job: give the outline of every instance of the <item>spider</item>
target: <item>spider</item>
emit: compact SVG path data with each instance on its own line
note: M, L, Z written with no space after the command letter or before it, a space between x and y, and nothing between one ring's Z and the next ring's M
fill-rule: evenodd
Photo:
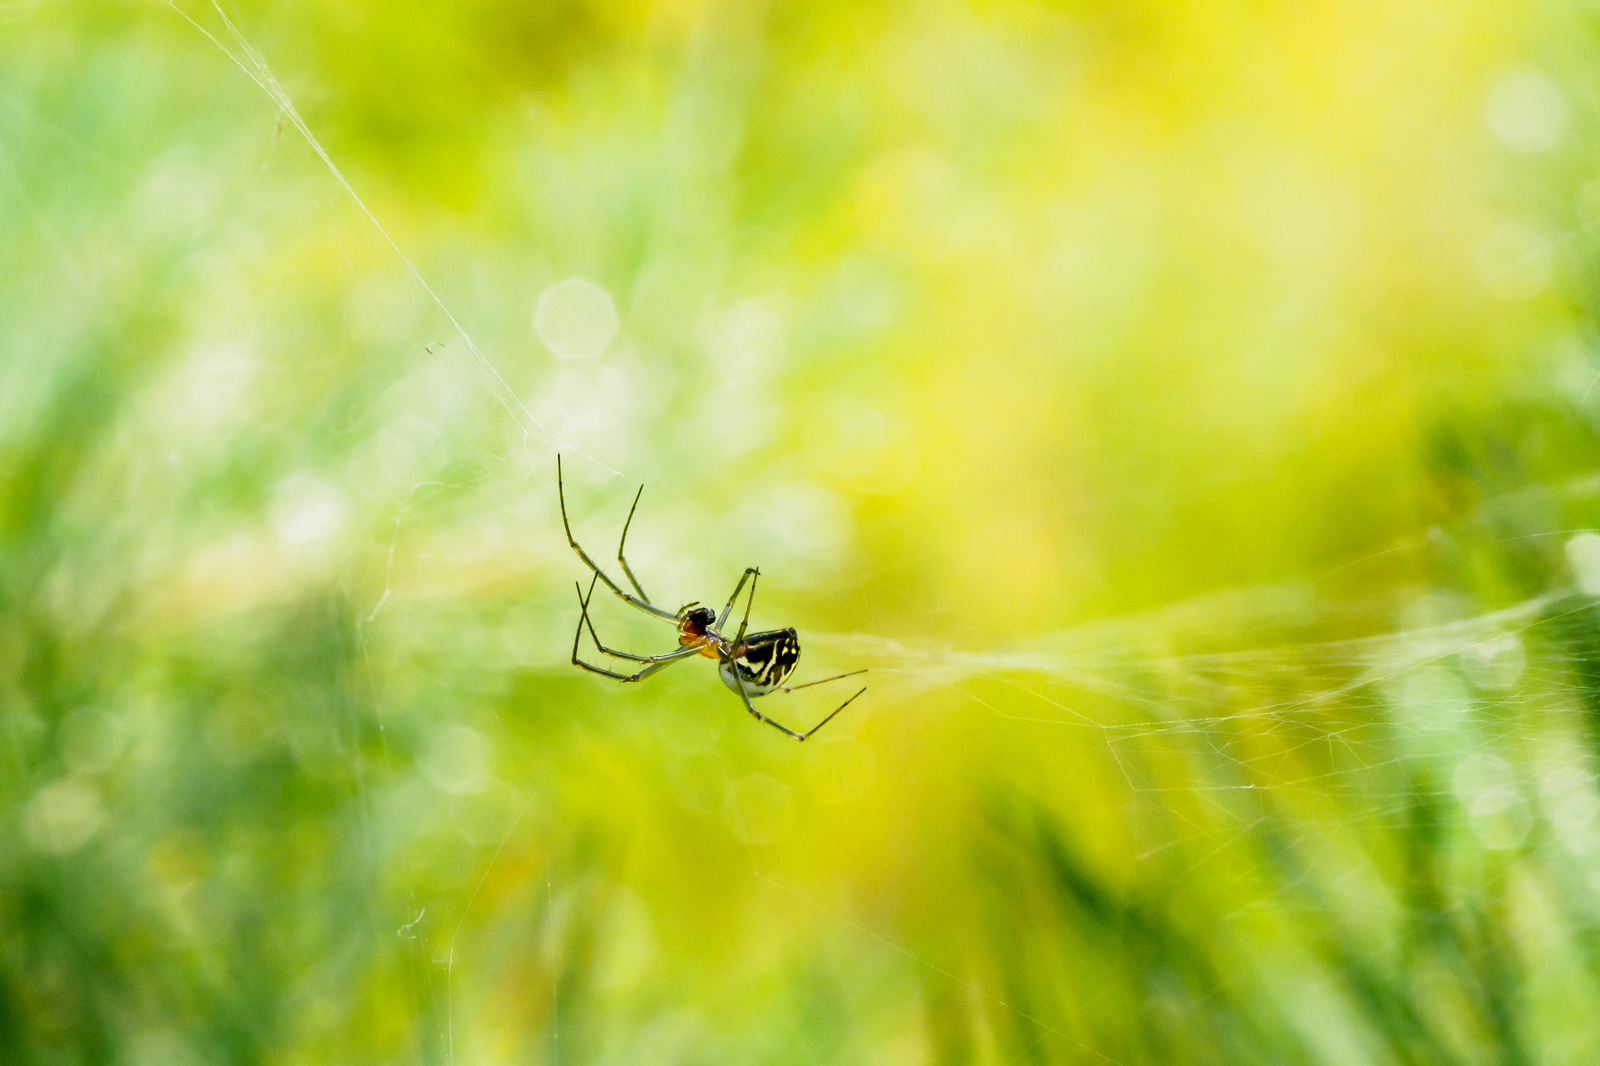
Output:
M794 628L746 634L759 568L747 567L720 614L696 601L672 613L652 603L623 556L626 537L644 487L639 488L619 540L618 561L635 595L618 586L591 558L573 536L566 512L560 458L557 454L558 493L565 532L571 548L593 573L587 593L577 584L580 613L574 640L571 662L586 671L626 683L641 681L673 664L698 655L717 660L721 681L740 698L749 714L799 742L810 738L866 690L864 686L815 726L802 734L756 711L751 700L778 691L787 693L868 672L864 669L794 686L784 684L796 667L801 646ZM631 607L676 625L679 648L665 653L645 657L611 649L600 641L589 616L589 605L597 584L602 583ZM585 662L579 655L579 647L585 628L599 652L641 665L634 674L623 674ZM730 640L721 631L747 582L749 587L744 614L736 634Z

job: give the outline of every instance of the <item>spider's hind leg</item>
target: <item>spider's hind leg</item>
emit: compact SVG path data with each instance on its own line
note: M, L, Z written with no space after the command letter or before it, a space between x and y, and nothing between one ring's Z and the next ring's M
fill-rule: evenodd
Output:
M807 739L818 731L867 690L864 686L800 738L802 740Z
M769 725L795 740L803 742L815 734L857 698L866 691L865 686L853 695L820 722L805 733L799 733L763 715L754 708L751 698L745 688L742 678L735 669L734 676L737 682L737 691L748 712L757 719Z
M788 693L846 678L859 675L868 672L867 668L858 670L794 686L779 686L777 690Z

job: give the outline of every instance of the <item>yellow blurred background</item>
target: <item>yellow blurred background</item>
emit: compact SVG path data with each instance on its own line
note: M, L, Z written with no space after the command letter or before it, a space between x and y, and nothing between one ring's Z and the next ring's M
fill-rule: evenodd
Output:
M1596 304L1595 12L1583 4L648 4L52 3L0 2L0 810L0 1062L1591 1063L1600 1039L1595 724L1600 678ZM565 543L555 489L559 449L576 537L607 567L639 484L628 560L658 604L721 603L746 566L762 567L753 624L800 631L800 682L867 667L868 692L804 746L754 722L702 661L624 687L572 668L580 563ZM602 592L591 611L602 640L643 655L672 648L672 631ZM762 712L805 730L854 691L847 683L764 699Z

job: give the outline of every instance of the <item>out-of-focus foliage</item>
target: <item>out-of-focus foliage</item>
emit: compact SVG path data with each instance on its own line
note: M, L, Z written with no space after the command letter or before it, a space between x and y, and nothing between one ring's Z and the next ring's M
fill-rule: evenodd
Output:
M1598 30L1587 6L1444 3L1350 5L501 3L113 4L0 1L0 1063L1591 1063L1600 1049L1600 607L1600 347L1596 347ZM659 603L720 602L746 565L763 567L755 624L798 627L806 650L797 682L868 666L869 693L803 747L750 720L702 660L625 687L570 667L580 565L562 536L553 476L562 446L576 534L607 564L636 483L649 485L628 538L633 569ZM670 649L672 633L608 596L593 611L606 642L643 653ZM382 227L378 230L274 105L231 17ZM852 689L769 696L762 709L804 728Z

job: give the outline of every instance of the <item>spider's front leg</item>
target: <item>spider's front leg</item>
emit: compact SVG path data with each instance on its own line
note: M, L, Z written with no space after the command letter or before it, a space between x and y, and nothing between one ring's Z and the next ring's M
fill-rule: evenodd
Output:
M756 582L760 575L759 567L750 567L745 570L723 610L716 620L715 629L721 630L747 581L751 584L750 592L747 602L743 623L740 628L739 635L734 641L735 645L741 640L748 622Z
M579 585L575 585L580 603L580 617L575 634L571 660L574 665L593 673L626 683L640 681L669 666L699 653L700 645L693 645L677 649L672 652L651 656L639 656L610 649L603 645L595 632L587 610L597 579L592 579L587 598ZM579 657L579 647L583 633L586 627L598 651L620 659L643 664L642 668L630 676L587 663Z
M631 507L620 538L617 557L619 564L632 586L637 592L640 599L647 604L652 603L632 571L625 557L624 551L626 539L644 487L641 484Z
M653 616L676 623L676 615L651 604L623 559L624 570L635 590L639 593L637 597L623 590L601 569L578 543L571 530L564 499L564 484L561 467L561 457L559 451L556 455L558 479L558 497L564 530L570 546L592 573L616 595L631 606ZM622 547L619 543L619 561L622 556ZM635 509L640 498L637 494L634 504ZM634 513L630 509L629 524ZM623 537L624 543L627 531L625 526Z

